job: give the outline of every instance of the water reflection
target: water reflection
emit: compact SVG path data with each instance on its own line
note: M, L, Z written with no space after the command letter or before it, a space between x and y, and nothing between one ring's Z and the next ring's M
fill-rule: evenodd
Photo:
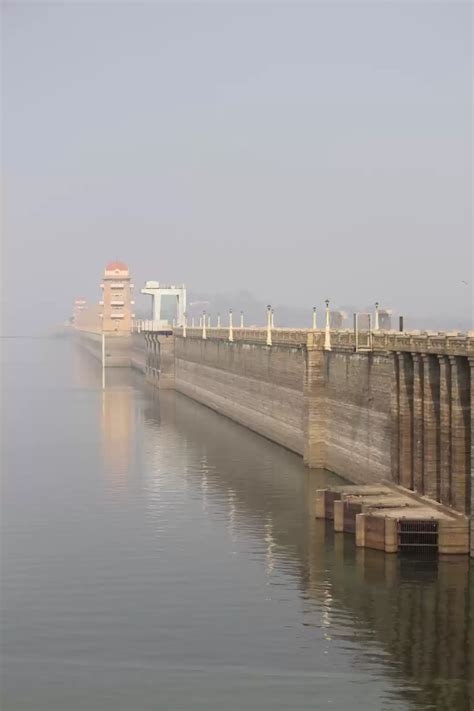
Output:
M159 393L144 384L141 377L125 371L108 371L106 387L102 395L102 444L111 490L124 492L135 463L142 460L140 489L144 497L144 514L158 541L165 525L170 526L165 509L173 505L177 528L190 515L183 502L184 493L212 521L224 521L233 554L238 554L252 540L251 553L265 571L269 586L269 597L287 595L288 580L294 581L301 603L299 624L305 629L301 641L312 655L318 634L322 633L323 654L329 653L334 644L345 653L356 673L378 679L383 676L393 681L388 701L397 709L402 699L413 708L468 711L474 707L474 654L472 566L467 558L447 558L425 564L355 547L353 537L333 533L330 527L314 519L314 489L339 480L329 472L304 470L299 458L182 396L166 391ZM101 372L90 363L97 384ZM137 406L135 392L142 392L144 400ZM92 383L90 370L82 383Z
M354 548L353 542L347 536L324 533L324 546L312 547L311 574L306 588L308 595L319 601L326 593L321 588L321 576L330 577L333 608L351 612L349 630L333 629L334 637L355 650L354 661L356 668L365 668L382 661L387 671L397 682L398 692L417 708L441 709L472 709L474 698L473 688L474 670L472 612L472 565L467 557L447 557L434 561L423 562L386 555L380 552ZM381 645L386 657L375 646Z
M126 492L127 480L131 470L133 433L134 424L133 389L121 383L115 388L113 382L108 383L102 393L102 406L101 421L104 467L110 488L117 494Z
M271 579L276 569L296 577L306 606L306 626L315 625L323 629L325 640L339 642L351 655L355 669L368 670L382 666L385 673L394 680L398 694L415 708L452 711L473 709L474 700L474 657L472 565L467 557L447 557L434 561L415 561L355 547L353 537L333 533L331 527L313 518L314 490L337 478L326 472L294 471L299 461L294 454L273 445L262 446L262 439L181 396L163 392L158 399L152 392L146 412L146 421L151 427L155 422L175 428L184 447L200 450L200 466L189 473L191 485L198 486L205 500L225 501L230 535L233 540L248 533L260 537L267 573Z
M76 347L72 352L73 374L74 381L77 387L84 390L101 389L101 400L100 423L103 463L103 470L107 479L106 484L109 490L116 495L126 494L129 475L131 470L135 417L134 407L136 379L132 370L119 368L109 368L102 371L93 358Z

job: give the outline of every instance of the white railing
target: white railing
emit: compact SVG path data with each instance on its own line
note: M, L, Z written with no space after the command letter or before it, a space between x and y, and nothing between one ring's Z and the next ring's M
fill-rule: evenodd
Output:
M173 330L172 325L166 321L148 320L141 319L139 320L134 320L132 323L132 331L137 333L144 332L148 332L169 331Z
M474 332L463 333L447 332L427 332L407 331L403 332L391 331L370 331L370 338L362 345L360 337L367 333L357 334L351 329L329 329L331 349L352 351L365 350L384 352L402 351L454 355L466 355L474 358ZM185 333L183 328L152 320L134 320L132 330L136 332L171 331L177 336L198 339L229 341L236 341L269 345L267 328L232 328L232 338L228 327L215 327L206 325L204 337L202 327L187 327ZM305 345L327 349L325 343L325 329L295 329L271 328L271 345L301 346Z

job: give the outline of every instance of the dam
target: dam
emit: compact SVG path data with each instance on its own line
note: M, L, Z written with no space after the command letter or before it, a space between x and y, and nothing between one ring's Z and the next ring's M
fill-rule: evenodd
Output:
M356 485L390 485L393 497L407 497L412 504L408 515L420 523L420 536L429 539L433 520L442 553L474 553L474 535L472 523L474 446L472 404L474 397L474 334L343 329L333 329L327 316L324 329L274 329L272 312L268 308L266 328L233 327L231 313L228 327L210 326L205 314L199 327L189 327L182 309L180 324L166 324L158 318L148 321L133 321L122 331L93 330L83 325L75 328L77 340L106 365L128 365L141 372L149 383L161 390L173 389L300 455L307 467L332 471ZM398 545L385 543L385 530L374 540L361 530L358 539L388 552ZM357 520L361 525L379 525L380 514L359 510ZM384 526L389 518L403 539L405 511L397 518L387 510L383 516Z

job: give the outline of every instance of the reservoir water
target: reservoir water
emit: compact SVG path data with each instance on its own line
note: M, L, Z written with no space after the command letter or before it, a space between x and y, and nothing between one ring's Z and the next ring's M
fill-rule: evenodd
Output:
M353 537L331 532L331 526L314 519L314 490L341 480L331 473L307 470L299 457L178 394L153 390L141 375L125 369L108 369L103 390L99 364L66 339L3 339L3 444L1 597L2 711L289 711L329 709L336 711L425 710L468 711L474 707L474 566L464 557L433 561L406 559L356 548Z

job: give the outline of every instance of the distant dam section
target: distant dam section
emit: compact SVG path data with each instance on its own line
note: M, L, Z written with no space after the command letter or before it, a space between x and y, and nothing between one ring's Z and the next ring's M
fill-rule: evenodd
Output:
M86 350L100 362L104 361L104 367L129 367L133 366L132 355L134 351L132 347L132 334L122 333L92 331L75 329L74 336L79 345Z

